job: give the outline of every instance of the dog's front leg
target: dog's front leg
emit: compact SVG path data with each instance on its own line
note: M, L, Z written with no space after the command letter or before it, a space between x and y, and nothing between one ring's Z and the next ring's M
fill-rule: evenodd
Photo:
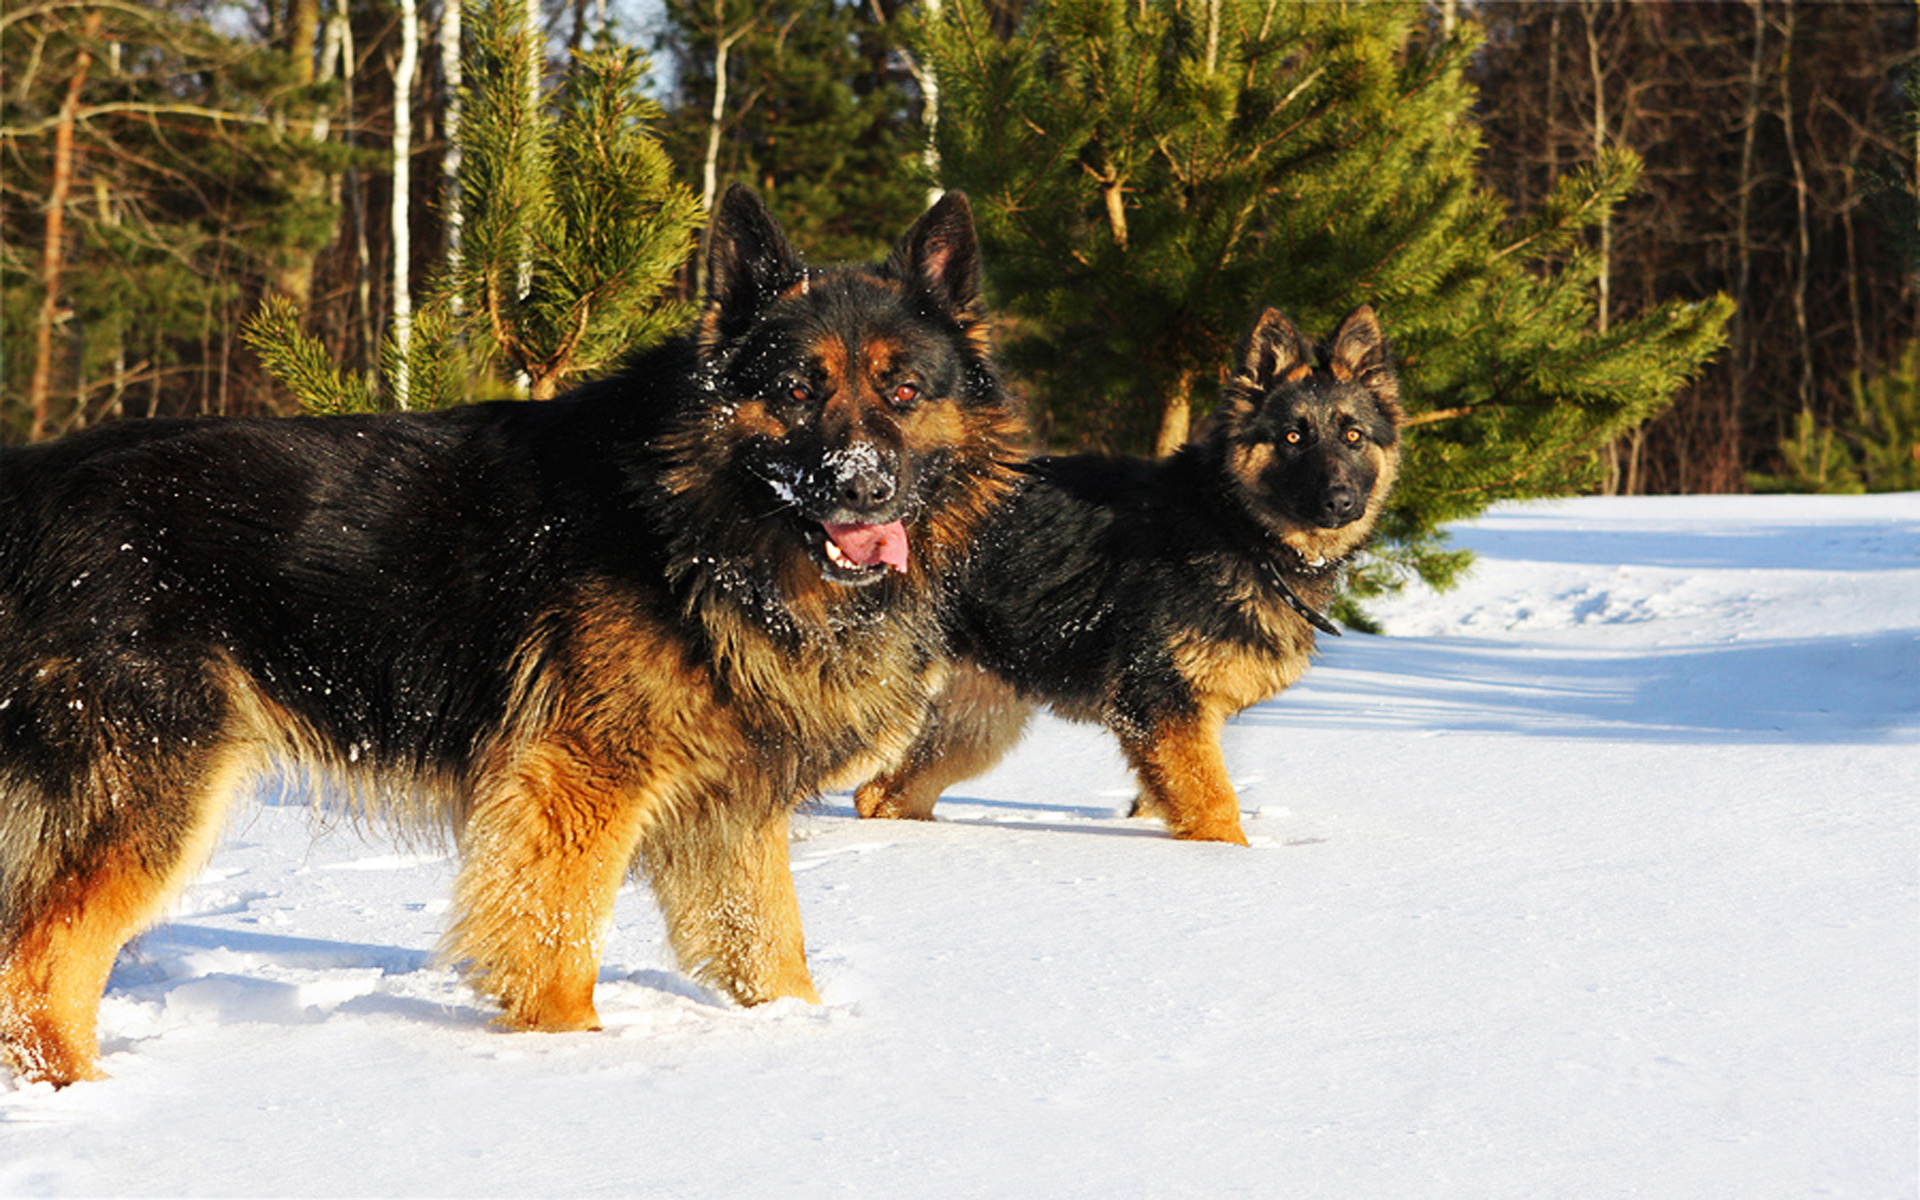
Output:
M644 866L666 921L669 939L683 968L747 1006L787 997L820 1003L806 964L800 915L788 858L788 816L784 809L768 815L730 812L722 800L654 826L640 849Z
M601 951L612 921L615 899L628 870L645 815L644 806L611 766L577 740L553 736L529 748L479 794L461 837L462 868L456 887L456 922L447 935L447 955L467 969L477 989L501 1002L503 1024L527 1030L562 1031L600 1028L592 997Z
M1222 721L1203 713L1161 720L1140 732L1119 731L1122 746L1141 783L1143 802L1137 811L1162 817L1173 837L1185 840L1206 840L1248 844L1241 824L1237 800L1218 743Z

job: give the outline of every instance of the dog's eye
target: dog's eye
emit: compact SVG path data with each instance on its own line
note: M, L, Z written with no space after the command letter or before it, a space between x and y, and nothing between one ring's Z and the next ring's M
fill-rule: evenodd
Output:
M1358 429L1348 429L1344 435L1344 439L1347 444L1351 446L1357 446L1363 441L1363 433Z
M909 382L903 382L894 386L891 393L891 397L894 404L903 407L911 405L920 396L920 388L916 384Z
M794 382L787 385L787 394L793 400L799 402L806 402L812 398L812 389L804 383Z
M1283 440L1290 445L1297 445L1301 444L1303 440L1303 436L1301 432L1297 430L1289 430L1283 436Z

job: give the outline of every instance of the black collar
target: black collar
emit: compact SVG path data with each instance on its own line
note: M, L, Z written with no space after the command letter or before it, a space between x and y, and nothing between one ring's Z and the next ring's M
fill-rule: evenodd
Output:
M1273 556L1269 554L1258 555L1258 561L1269 582L1283 601L1313 627L1333 636L1341 636L1341 631L1329 618L1315 610L1299 597L1287 582ZM1282 547L1284 552L1298 555L1289 547Z

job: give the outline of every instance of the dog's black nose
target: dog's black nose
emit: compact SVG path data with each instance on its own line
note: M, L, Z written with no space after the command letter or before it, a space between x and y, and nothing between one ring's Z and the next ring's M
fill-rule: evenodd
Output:
M1328 490L1322 497L1323 518L1330 524L1344 524L1356 518L1360 511L1360 503L1358 493L1350 487L1338 486Z
M879 469L861 469L844 475L837 481L836 500L846 508L863 511L876 509L892 501L897 485L891 474Z

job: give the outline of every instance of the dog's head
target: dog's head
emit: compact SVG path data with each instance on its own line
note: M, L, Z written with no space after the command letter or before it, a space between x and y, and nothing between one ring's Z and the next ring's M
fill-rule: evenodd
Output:
M1247 509L1309 563L1338 560L1358 548L1371 531L1385 503L1397 469L1401 418L1398 383L1376 315L1363 305L1347 316L1324 346L1315 347L1278 310L1266 310L1245 342L1238 368L1204 437L1221 456Z
M709 251L709 297L699 333L701 388L698 428L684 441L668 485L701 512L710 546L737 571L770 572L784 603L834 605L834 589L891 592L939 579L965 555L974 527L1005 491L1021 428L988 363L977 244L965 197L950 193L916 221L883 264L819 269L804 263L753 192L737 185L726 194L715 215Z

